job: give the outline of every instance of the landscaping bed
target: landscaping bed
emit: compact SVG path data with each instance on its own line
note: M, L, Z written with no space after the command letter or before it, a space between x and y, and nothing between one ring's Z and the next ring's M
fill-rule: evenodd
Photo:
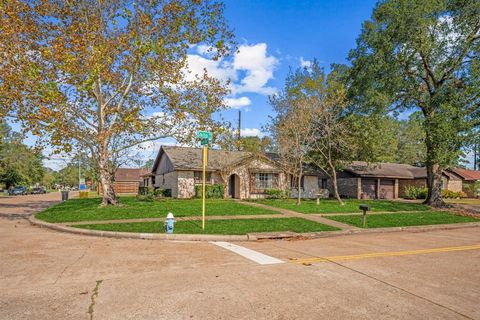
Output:
M248 233L269 232L284 232L288 231L300 233L326 231L335 231L340 229L301 218L285 218L265 219L260 218L256 219L214 220L207 220L205 230L201 230L201 221L180 221L175 224L174 234L210 234L233 235L243 235ZM92 224L86 225L71 225L74 227L95 230L123 232L150 233L164 233L163 222L141 222L137 223Z
M368 200L346 199L344 201L345 205L341 206L335 199L321 199L319 205L316 204L316 200L306 199L301 201L301 205L296 205L296 199L262 199L260 200L251 200L257 203L268 205L274 207L281 208L302 213L310 214L321 213L356 213L361 212L358 205L363 204L370 205L371 211L380 212L418 211L430 211L429 207L419 203L415 203L383 200Z
M425 211L423 212L401 213L380 214L368 215L367 216L366 228L402 227L409 226L445 224L472 222L480 222L480 220L470 217L455 215L447 212ZM360 215L341 215L337 216L328 216L326 218L343 223L362 228L363 226L363 217Z
M121 206L114 206L100 207L101 199L97 198L91 199L72 199L62 203L53 206L37 214L35 218L54 223L121 219L150 218L165 218L168 212L172 212L176 217L193 216L200 216L202 211L201 206L201 200L197 199L188 199L184 200L174 199L164 199L152 202L140 201L133 197L122 197L120 200ZM244 205L235 201L231 200L207 199L206 206L206 215L212 216L233 215L249 215L280 214L271 210Z

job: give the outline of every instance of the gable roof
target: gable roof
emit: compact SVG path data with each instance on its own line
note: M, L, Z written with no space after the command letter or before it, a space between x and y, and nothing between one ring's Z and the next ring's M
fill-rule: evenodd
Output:
M118 168L115 173L115 181L138 181L142 180L141 176L148 173L150 169L140 168Z
M361 177L376 177L408 179L421 178L426 178L427 175L425 167L417 167L410 165L406 164L388 163L369 163L361 161L354 161L343 171L345 171Z
M162 146L159 152L152 168L152 172L156 172L158 166L162 155L165 154L169 159L175 170L202 170L202 148L196 148L172 146ZM231 151L208 149L208 155L207 170L212 171L220 170L228 166L234 165L251 158L257 157L256 153L239 151ZM271 161L268 157L263 157L266 161Z
M453 168L449 170L451 171L458 175L464 180L471 181L475 181L480 180L480 171L476 170L472 170L460 168Z

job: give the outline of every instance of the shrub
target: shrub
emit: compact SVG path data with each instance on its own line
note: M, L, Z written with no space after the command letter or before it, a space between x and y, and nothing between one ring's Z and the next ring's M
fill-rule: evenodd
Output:
M408 186L407 185L404 189L404 197L407 199L424 199L427 197L428 193L428 188L424 187Z
M153 202L154 200L154 195L152 194L148 194L146 195L137 195L136 198L139 202L140 201Z
M270 189L266 189L265 192L267 198L270 199L282 199L287 198L287 195L285 191L281 189L276 189L272 188Z
M467 195L463 192L462 191L456 192L446 189L445 189L443 190L442 191L442 197L448 199L465 198L466 196Z
M224 196L224 188L222 184L214 184L212 185L206 185L206 192L205 197L208 198L223 198ZM197 198L201 198L202 196L202 185L195 185L195 197Z

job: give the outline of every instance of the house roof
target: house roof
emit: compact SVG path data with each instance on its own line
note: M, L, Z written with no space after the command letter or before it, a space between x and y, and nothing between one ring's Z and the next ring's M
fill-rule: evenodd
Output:
M415 167L407 164L385 163L369 163L361 161L354 161L343 171L349 172L355 175L363 177L376 177L408 179L421 178L426 178L427 175L425 167Z
M162 146L156 160L152 171L155 171L160 160L160 156L163 152L167 155L175 170L202 170L202 148L195 148L172 146ZM250 152L232 151L209 149L208 154L207 170L213 171L222 169L227 166L236 164L255 156L255 154Z
M140 168L118 168L115 174L115 181L137 181L142 180L141 176L148 173L150 169Z
M475 181L480 180L480 171L476 170L472 170L460 168L453 168L449 170L451 171L458 175L464 180L471 181Z

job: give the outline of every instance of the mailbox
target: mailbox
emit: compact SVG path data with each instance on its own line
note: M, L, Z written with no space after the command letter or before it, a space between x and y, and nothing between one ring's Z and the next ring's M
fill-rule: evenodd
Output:
M360 204L359 209L365 212L366 211L370 211L370 206L366 205L361 205Z
M366 205L359 205L359 209L363 211L363 219L362 219L364 229L366 226L366 215L367 211L371 210L370 209L370 206Z

